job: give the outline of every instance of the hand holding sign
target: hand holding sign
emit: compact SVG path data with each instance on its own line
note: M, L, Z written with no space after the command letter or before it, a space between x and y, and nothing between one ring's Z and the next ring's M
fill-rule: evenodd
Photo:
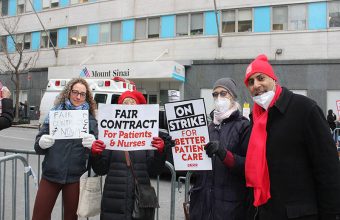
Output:
M212 141L208 143L204 148L206 151L207 154L211 159L215 153L220 159L222 162L225 158L227 153L225 149L222 148L224 147L220 147L219 142L220 141Z
M94 135L90 134L84 134L82 142L82 145L87 148L91 148L93 143L96 139L95 139Z
M162 138L158 137L154 137L152 143L151 141L152 147L158 148L157 149L157 150L159 153L163 153L164 147L164 142Z
M165 106L170 135L175 139L175 146L172 150L175 168L175 170L212 170L212 165L211 160L204 151L204 147L209 140L209 136L208 131L203 98L202 99L194 100L170 103L166 103Z
M42 135L40 138L39 142L39 146L43 149L45 149L49 148L55 143L55 139L50 135Z

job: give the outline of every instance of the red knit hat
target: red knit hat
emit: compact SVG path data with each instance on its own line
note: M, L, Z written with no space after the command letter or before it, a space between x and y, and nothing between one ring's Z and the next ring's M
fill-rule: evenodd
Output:
M248 86L248 81L249 77L256 73L262 73L270 77L276 81L277 81L277 76L276 76L272 67L268 61L267 56L263 54L258 55L255 60L251 62L247 68L244 81L245 85Z
M118 104L122 104L125 98L131 98L135 100L136 102L136 104L146 104L146 100L143 94L140 92L136 90L132 91L126 91L120 95L120 96L118 100Z

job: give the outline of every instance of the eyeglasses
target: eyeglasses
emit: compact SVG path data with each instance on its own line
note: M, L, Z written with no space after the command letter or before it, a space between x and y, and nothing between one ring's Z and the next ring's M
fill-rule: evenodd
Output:
M80 92L76 90L71 90L71 94L77 97L79 94L81 98L85 98L86 97L86 93L84 92Z
M217 98L219 95L224 98L225 97L226 97L230 94L226 91L222 91L220 92L213 92L212 95L214 98Z

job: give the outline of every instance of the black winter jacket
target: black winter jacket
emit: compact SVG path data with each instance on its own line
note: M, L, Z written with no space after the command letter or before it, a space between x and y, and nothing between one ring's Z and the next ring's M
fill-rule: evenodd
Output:
M2 113L0 117L0 130L10 127L12 125L13 117L14 119L13 105L13 101L12 99L4 98L0 101L2 101Z
M246 208L245 203L247 191L245 184L244 169L245 159L249 138L249 121L241 115L239 111L233 113L230 117L226 119L219 125L210 124L209 129L210 141L219 141L221 146L232 153L235 159L235 166L229 169L217 156L212 159L213 167L213 171L199 171L194 173L196 180L191 191L190 200L190 220L212 220L233 219L244 220Z
M104 189L102 198L101 209L101 220L132 220L131 214L132 215L134 196L134 178L130 168L126 165L125 153L122 151L118 151L104 150L101 156L93 156L92 167L95 172L100 175L107 175L105 181ZM167 135L160 133L160 137L162 137L165 142L164 152L160 155L156 150L142 151L130 151L129 153L132 164L139 183L140 184L150 184L149 173L153 175L158 174L164 169L166 152L171 146L171 141L164 140Z
M340 165L335 145L333 140L326 120L322 111L314 101L301 95L294 94L284 87L281 94L273 107L270 108L268 113L266 153L270 179L270 187L271 197L266 204L260 206L257 211L253 206L250 205L249 220L253 219L256 212L260 220L285 220L289 219L314 220L336 220L335 214L340 212ZM253 191L250 194L253 201Z
M35 151L41 155L45 155L44 159L42 163L42 177L52 182L64 184L78 182L81 176L86 170L86 162L89 157L90 150L82 146L82 139L71 139L55 140L55 143L51 147L46 149L42 149L39 145L39 141L41 136L45 134L49 134L49 124L44 124L41 128L36 138L35 145ZM94 135L97 138L98 133L97 122L95 118L91 115L89 115L89 133Z

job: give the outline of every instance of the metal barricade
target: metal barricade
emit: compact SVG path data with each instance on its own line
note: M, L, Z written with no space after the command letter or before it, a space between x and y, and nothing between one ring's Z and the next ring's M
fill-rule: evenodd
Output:
M17 183L17 165L16 163L17 159L23 161L24 167L26 167L24 183L25 187L25 192L27 189L27 194L25 193L25 220L30 218L30 208L32 208L30 203L29 192L29 183L27 179L29 175L33 175L30 165L34 164L34 170L38 171L37 172L36 181L37 186L41 178L41 162L43 158L43 155L38 155L35 151L31 150L20 150L14 149L0 148L0 153L2 153L0 161L0 180L6 181L6 171L7 173L6 165L5 161L12 160L12 185L13 189L16 189ZM171 194L170 209L170 220L175 220L175 198L177 182L176 181L176 173L174 167L170 162L166 161L165 166L170 170L171 176L171 183L170 190ZM5 187L5 184L1 185L1 181L0 182L0 220L9 219L8 215L5 215L5 202L6 192L8 192ZM17 194L16 190L12 190L12 220L16 220L18 218L16 213L17 209L16 205L17 201ZM156 188L158 199L159 197L159 176L157 176L157 184ZM156 219L159 220L159 211L157 208L156 213ZM61 219L63 219L63 207L61 204ZM11 153L11 155L7 154Z
M30 217L29 212L30 214L29 193L29 181L28 177L33 174L33 172L26 159L23 155L17 154L11 154L13 155L3 156L5 157L0 157L0 166L3 162L4 164L4 178L2 178L1 168L0 171L0 209L1 219L4 220L5 214L5 206L6 178L5 174L6 166L5 167L6 161L12 161L12 219L15 220L16 218L16 165L17 158L18 159L23 163L24 167L24 202L25 206L24 210L25 220L29 220ZM1 194L1 183L3 187Z

